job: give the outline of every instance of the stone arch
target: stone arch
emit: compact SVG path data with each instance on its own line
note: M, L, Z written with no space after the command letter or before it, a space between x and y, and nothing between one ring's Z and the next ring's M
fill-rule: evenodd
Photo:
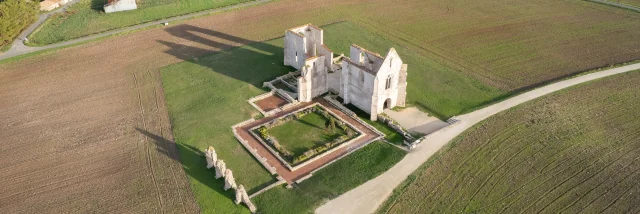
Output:
M391 107L392 102L391 98L388 98L384 101L383 106L383 110L386 109L392 108Z

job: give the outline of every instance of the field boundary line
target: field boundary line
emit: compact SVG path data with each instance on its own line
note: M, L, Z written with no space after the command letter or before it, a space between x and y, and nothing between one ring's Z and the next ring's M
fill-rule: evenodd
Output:
M623 9L634 11L640 13L640 7L636 7L636 6L619 3L603 0L584 0L586 1L595 3L600 4L616 7Z
M0 60L2 60L30 53L40 51L63 47L85 42L110 36L142 29L148 27L159 26L163 23L173 22L190 19L233 10L247 7L259 5L273 1L274 0L255 0L253 1L216 8L167 18L143 23L122 28L115 29L60 42L41 46L28 46L24 44L25 38L27 38L40 27L40 25L48 20L48 16L42 18L32 26L31 26L25 31L10 44L11 46L9 50L1 54L0 55Z

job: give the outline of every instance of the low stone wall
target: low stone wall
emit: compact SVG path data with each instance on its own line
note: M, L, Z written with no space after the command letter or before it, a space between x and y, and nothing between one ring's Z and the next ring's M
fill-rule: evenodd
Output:
M281 89L276 89L269 92L253 97L248 100L246 100L264 116L267 117L295 106L300 103L298 101L291 97L288 93L284 92L283 93ZM289 102L283 106L272 110L270 111L266 112L256 105L255 102L268 97L270 96L280 96L282 97Z
M409 133L403 128L399 125L392 119L384 115L380 114L379 116L378 114L378 120L385 123L388 126L397 132L404 136L405 139L410 142L417 140Z
M254 193L249 196L249 198L252 198L268 190L283 184L287 182L283 179L278 179L278 181L262 189L261 189Z
M240 137L236 130L237 127L241 127L246 125L255 121L254 119L250 119L246 121L244 121L233 126L232 127L232 131L234 135L235 138L253 155L263 166L266 169L273 175L276 174L276 169L268 164L267 159L263 157L258 154L256 149L252 148L247 141L246 141Z
M254 131L262 126L257 126L250 130L250 134L256 138L262 144L287 167L290 171L294 171L307 165L339 149L344 147L361 138L364 137L364 132L346 121L342 120L339 116L329 110L325 107L318 103L309 106L273 119L265 123L284 118L294 114L316 106L321 106L324 110L337 119L357 132L358 136L346 142L341 143L341 144L311 158L297 165L292 167L289 163L282 158L279 153L271 148L261 137L254 133Z
M247 100L250 104L251 105L256 109L262 114L265 116L271 115L267 112L263 111L260 107L255 104L256 101L263 99L270 96L274 95L274 91L272 89L272 91L256 96L251 98Z
M272 149L268 144L269 143L264 142L264 140L254 132L257 129L261 127L262 126L258 126L250 130L250 134L255 138L265 147L283 164L291 171L295 170L294 169L293 167L289 165L287 161L286 161L280 156L278 152Z
M380 136L378 137L373 139L357 147L350 149L348 152L337 158L314 170L312 171L307 175L295 181L298 184L311 177L312 175L328 166L345 157L358 150L371 143L379 140L383 138L384 137Z
M355 113L344 106L334 99L329 96L324 96L323 98L329 102L332 105L350 117L355 120L359 123L373 131L382 137L386 137L386 135L378 130L374 127L367 123L361 120Z
M446 130L462 122L463 121L455 117L453 117L449 119L448 118L447 123L449 123L449 125L434 132L420 138L410 143L404 143L410 148L408 149L413 149L417 148L420 144L422 142L430 137L435 134Z

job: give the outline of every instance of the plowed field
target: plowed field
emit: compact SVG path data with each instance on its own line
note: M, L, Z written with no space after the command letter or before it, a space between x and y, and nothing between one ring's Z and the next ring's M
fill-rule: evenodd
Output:
M382 211L392 213L556 213L636 213L640 212L640 121L640 93L640 70L568 89L499 114L478 125L451 142L451 148L441 153L440 157L415 172L411 181L388 202Z

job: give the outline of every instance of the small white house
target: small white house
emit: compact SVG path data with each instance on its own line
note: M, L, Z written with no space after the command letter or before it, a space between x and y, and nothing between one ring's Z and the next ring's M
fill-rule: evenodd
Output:
M109 13L122 11L133 10L137 9L137 5L135 0L108 0L108 2L104 7L104 9L105 13Z

